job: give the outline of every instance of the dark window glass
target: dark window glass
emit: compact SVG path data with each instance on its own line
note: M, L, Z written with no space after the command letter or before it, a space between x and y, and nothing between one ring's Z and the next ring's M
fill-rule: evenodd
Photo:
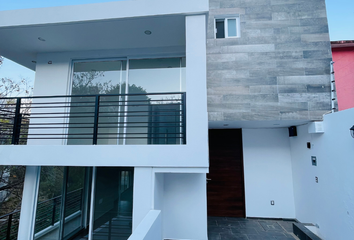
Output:
M132 220L133 198L133 169L131 168L98 167L96 171L96 181L94 205L94 219L92 240L99 240L108 239L115 240L124 240L128 239L132 232Z
M216 38L225 38L224 20L225 19L216 19L216 24L215 22L216 30Z

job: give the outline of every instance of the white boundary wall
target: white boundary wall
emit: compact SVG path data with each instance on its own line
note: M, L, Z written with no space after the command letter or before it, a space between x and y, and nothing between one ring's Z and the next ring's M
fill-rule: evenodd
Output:
M246 217L252 217L279 218L295 218L292 171L291 170L291 162L289 138L287 128L280 128L276 129L242 129L243 141L244 169L245 187ZM271 205L271 200L275 200L275 205Z
M354 235L354 139L350 135L349 128L354 125L354 108L330 114L324 116L324 134L308 134L307 125L298 127L298 137L291 138L290 142L292 159L296 216L300 222L318 224L320 234L325 240L352 239ZM317 166L312 166L311 160L311 156L317 156ZM306 142L311 142L311 149L307 149ZM314 177L318 177L318 182L317 184Z
M167 169L169 168L135 168L134 177L133 214L133 232L138 229L140 224L144 221L145 216L152 210L161 210L162 226L162 235L164 239L190 239L207 240L207 212L206 189L206 173L201 169L197 169L193 172L185 173L189 171L182 168Z
M162 232L161 225L162 227L161 218L161 211L159 210L150 210L133 233L128 239L129 240L146 240L155 239L157 240L162 239Z

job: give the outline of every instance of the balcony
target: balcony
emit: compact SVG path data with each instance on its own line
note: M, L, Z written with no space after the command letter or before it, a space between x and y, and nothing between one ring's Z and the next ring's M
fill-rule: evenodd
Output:
M170 92L168 93L106 94L88 95L38 96L34 97L0 98L0 145L40 145L44 144L59 145L137 145L160 144L170 144L179 145L186 144L186 92Z

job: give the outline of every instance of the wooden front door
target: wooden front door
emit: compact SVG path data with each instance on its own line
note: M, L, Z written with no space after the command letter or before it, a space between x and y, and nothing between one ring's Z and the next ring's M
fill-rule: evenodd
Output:
M209 173L207 176L208 181L207 188L208 216L243 217L245 217L245 203L244 184L243 163L242 140L242 133L241 129L209 129Z

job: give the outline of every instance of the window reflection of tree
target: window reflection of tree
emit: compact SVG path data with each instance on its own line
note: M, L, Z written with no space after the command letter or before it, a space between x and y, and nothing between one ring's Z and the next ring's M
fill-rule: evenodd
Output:
M100 98L99 139L98 144L116 144L119 137L118 144L122 144L123 127L124 121L129 122L134 122L137 118L138 113L129 113L130 116L124 119L124 113L141 110L141 106L128 106L131 105L140 105L149 104L149 98L145 95L137 95L127 97L123 95L119 96L101 96ZM95 106L94 108L95 96L89 97L76 97L72 98L71 103L70 115L69 134L76 134L74 135L69 135L68 144L72 145L79 144L79 145L92 144L92 138ZM125 94L126 88L126 84L113 84L111 80L103 81L97 81L98 79L102 80L105 75L105 71L91 71L89 72L75 72L73 76L72 95L91 95L104 94L108 95L113 94ZM146 90L139 86L134 85L128 85L128 93L133 94L147 94ZM132 103L126 103L126 101L135 101Z
M72 95L92 95L103 94L108 95L100 97L99 134L98 144L123 144L123 138L125 138L125 144L178 144L180 127L179 123L180 119L180 101L173 95L164 97L159 95L154 96L154 101L148 97L147 92L143 87L133 84L128 86L127 92L132 95L124 95L126 91L126 83L119 84L112 84L113 80L101 81L105 75L105 71L92 71L88 72L75 72L73 76ZM92 144L92 140L94 116L95 106L94 108L95 99L94 95L87 97L73 97L71 102L69 131L68 144L73 145L88 145ZM117 96L109 96L111 94L124 94ZM158 98L157 102L155 98Z

